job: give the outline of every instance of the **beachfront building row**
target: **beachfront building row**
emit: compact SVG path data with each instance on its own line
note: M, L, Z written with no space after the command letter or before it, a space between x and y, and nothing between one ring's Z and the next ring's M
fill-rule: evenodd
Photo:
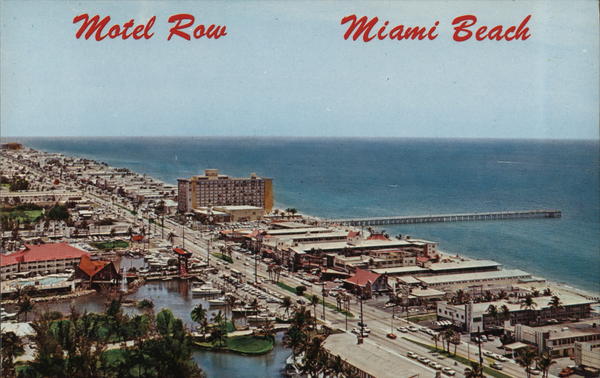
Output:
M572 357L576 356L577 343L585 343L585 345L580 345L580 359L586 361L580 361L579 365L594 367L594 361L588 357L593 349L597 354L600 343L600 319L596 318L577 322L542 326L537 327L524 324L516 324L514 330L508 329L509 333L512 333L516 341L535 346L539 352L546 351L550 353L553 357Z
M560 301L560 306L552 306L553 296L532 297L532 306L525 306L522 299L512 298L488 302L458 304L454 304L444 301L436 302L436 311L438 320L448 320L456 326L467 332L472 333L489 330L503 328L507 329L518 324L540 324L550 321L572 320L583 319L590 317L592 301L580 296L565 293L557 294ZM494 306L497 312L490 311L490 306Z
M233 178L226 175L219 174L218 169L206 169L204 175L200 175L194 176L188 179L184 178L178 179L178 210L183 213L187 213L199 208L210 208L218 206L252 206L262 208L264 212L269 213L273 207L273 196L272 179L269 178L259 177L253 172L248 178Z
M54 244L26 245L25 249L9 254L4 254L0 255L0 274L2 281L13 277L46 274L62 273L72 269L79 263L82 256L89 256L89 253L65 243L52 243Z

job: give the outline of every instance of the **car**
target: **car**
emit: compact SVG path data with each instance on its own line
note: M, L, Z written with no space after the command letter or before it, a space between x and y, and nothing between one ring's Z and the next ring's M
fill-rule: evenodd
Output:
M418 360L421 362L424 362L425 360L429 360L425 357L423 356L418 356L417 359Z
M495 369L498 370L502 370L503 368L502 364L498 363L499 362L495 362L490 365L490 366Z
M396 339L397 337L397 335L393 333L389 333L385 336L391 339Z
M360 321L358 321L357 324L359 327L367 327L367 324Z
M430 367L437 370L441 370L442 366L436 362L435 361L431 361L429 364Z
M501 362L507 362L508 360L507 358L503 356L498 354L494 354L492 357L496 359Z
M492 335L487 335L487 340L490 341L494 341L495 339L496 338Z
M559 374L559 377L567 377L573 374L574 372L574 370L568 367L566 367L562 369Z
M538 375L542 372L541 371L535 368L530 368L526 371L528 371L530 375Z
M488 341L487 337L485 335L481 335L480 338L482 342L484 342Z
M470 367L466 367L464 370L464 374L466 375L473 372L473 371Z
M415 353L410 351L408 353L407 351L407 356L410 358L416 358L419 356Z
M398 326L397 331L404 333L407 333L408 331L409 330L405 327L399 327Z
M412 325L408 327L408 330L412 332L417 332L418 330L419 329L415 326Z
M495 353L485 350L483 351L483 355L490 357L492 357L494 354Z
M456 373L455 371L450 368L446 367L443 367L442 370L442 372L446 375L450 376L454 376Z

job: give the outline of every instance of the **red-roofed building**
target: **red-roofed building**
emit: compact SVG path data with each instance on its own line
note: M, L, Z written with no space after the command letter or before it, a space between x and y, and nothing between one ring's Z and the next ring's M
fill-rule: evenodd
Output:
M6 279L18 273L43 274L49 274L65 272L68 269L73 269L79 262L82 256L89 256L89 253L74 247L66 243L51 243L53 244L30 245L26 245L24 250L5 255L0 255L0 275L2 279Z
M357 268L355 274L344 281L345 286L351 291L356 294L362 294L364 298L371 298L373 291L378 291L387 290L388 287L387 282L387 276L371 272L372 271Z
M386 241L390 240L385 234L381 233L373 233L366 239L369 240L379 240Z
M116 284L121 277L112 261L93 260L92 261L88 254L81 257L79 264L75 267L75 277L83 280L89 282L90 286L93 283L109 283Z

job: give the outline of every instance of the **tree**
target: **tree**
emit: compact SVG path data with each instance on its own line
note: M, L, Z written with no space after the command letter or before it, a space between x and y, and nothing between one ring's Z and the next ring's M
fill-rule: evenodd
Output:
M507 305L502 305L501 307L502 319L505 321L510 320L510 310Z
M202 334L206 334L207 329L203 327L206 322L206 315L207 311L202 307L202 304L198 304L192 311L190 314L192 320L200 325L200 329Z
M143 299L137 303L137 308L145 312L149 312L153 311L154 307L154 304L152 300L148 299Z
M46 217L51 220L61 220L65 221L69 219L70 216L68 210L65 205L56 204L46 213Z
M554 314L564 307L559 297L555 295L554 294L548 304L550 308L552 313Z
M545 351L540 355L538 357L536 363L537 368L542 371L542 378L547 378L549 373L550 366L556 363L549 352Z
M295 290L297 295L299 296L303 296L304 292L307 290L306 286L300 285L298 286L297 286Z
M29 320L28 319L28 313L34 310L34 303L28 295L24 295L17 303L17 316L22 315L20 314L25 314L25 321Z
M1 333L1 347L0 352L2 368L2 377L11 377L16 375L14 367L14 359L18 356L24 353L24 348L23 344L21 340L15 333L11 332Z
M486 312L493 318L495 322L497 322L499 317L499 314L497 306L490 304Z
M475 362L471 362L471 366L469 371L465 374L465 378L480 378L484 377L483 372L483 368L480 364Z
M530 372L530 368L533 363L534 363L536 358L536 354L532 349L528 348L524 349L521 349L519 353L517 354L516 361L520 366L524 367L528 378L531 376Z
M313 318L316 325L316 320L317 316L316 311L316 305L319 304L319 299L317 295L315 294L310 297L310 303L313 307Z
M283 308L285 312L285 315L288 316L290 308L293 306L291 298L292 297L286 296L282 299L282 302L280 306L280 308Z
M438 342L439 342L441 338L439 333L434 333L432 336L432 341L434 341L436 350L438 349Z
M521 302L520 307L530 312L530 315L537 306L537 303L534 301L532 296L531 295L527 295Z

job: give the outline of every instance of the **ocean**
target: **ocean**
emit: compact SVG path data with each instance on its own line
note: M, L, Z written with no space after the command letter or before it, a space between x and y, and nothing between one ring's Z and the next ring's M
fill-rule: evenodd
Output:
M519 268L554 281L600 293L600 169L598 141L476 140L441 139L279 138L130 137L78 138L17 138L21 142L36 149L95 159L119 167L124 167L173 183L179 178L198 174L207 168L216 168L231 176L246 176L253 172L273 179L277 207L296 207L300 212L327 218L431 214L549 208L562 210L563 218L428 224L384 227L386 232L393 235L404 234L438 241L442 250L472 257L494 259L508 268Z

